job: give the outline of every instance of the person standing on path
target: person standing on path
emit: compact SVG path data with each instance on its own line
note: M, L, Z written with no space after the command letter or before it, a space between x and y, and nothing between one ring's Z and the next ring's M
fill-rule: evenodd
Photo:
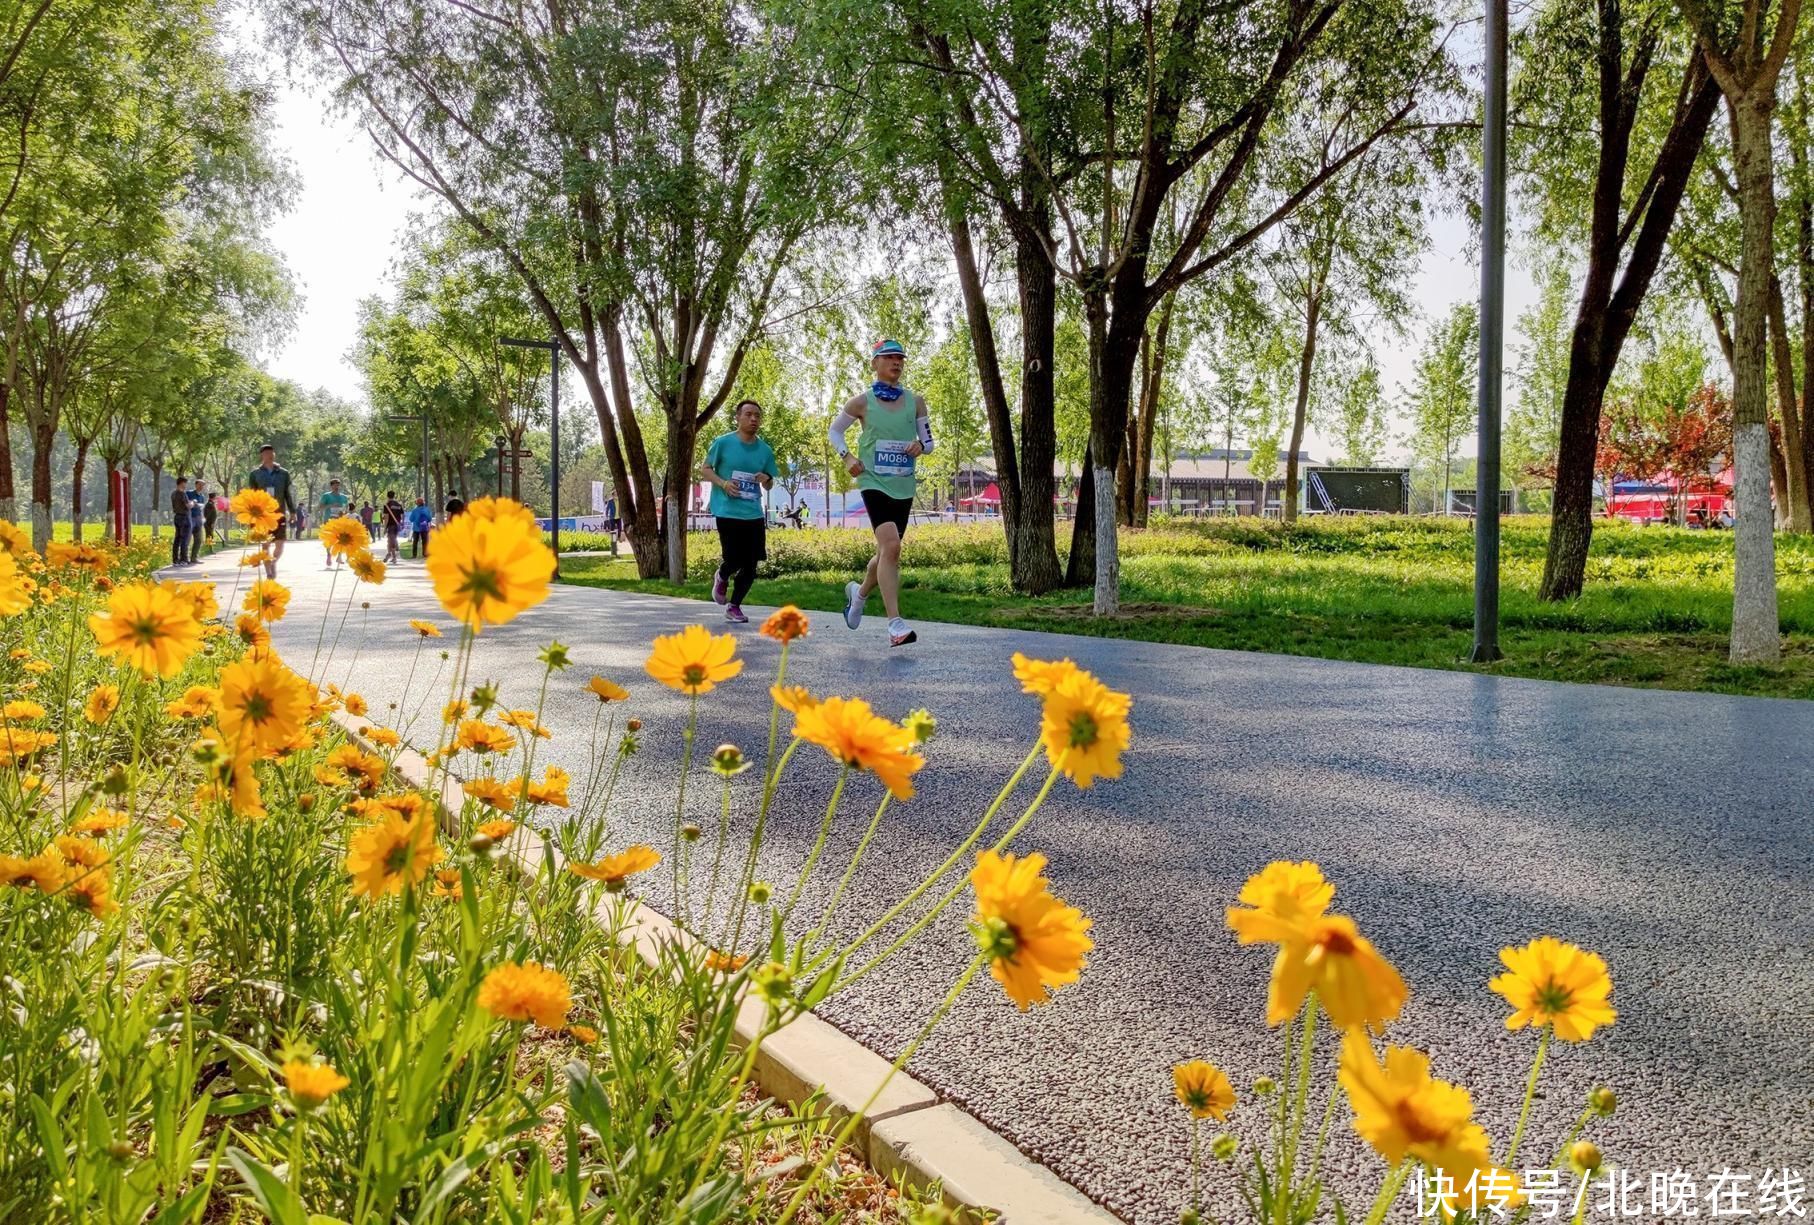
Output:
M170 510L174 532L172 547L171 566L189 565L190 511L187 476L178 475L170 500Z
M426 555L430 529L433 519L433 511L427 506L425 498L418 496L415 505L407 512L407 519L412 531L412 558Z
M330 480L328 491L323 491L318 500L319 524L324 525L336 518L347 515L351 500L341 489L341 482L336 477ZM329 550L324 568L332 569L341 564L341 559Z
M269 556L264 564L266 578L275 578L278 561L282 555L290 521L299 513L289 472L277 464L274 446L268 443L260 447L260 465L252 471L247 483L249 487L263 490L271 495L278 504L279 520L271 536Z
M217 492L206 490L206 481L198 481L198 487L204 491L204 536L207 543L212 545L215 535L215 531L222 500Z
M198 564L205 528L205 519L208 497L205 491L206 481L198 477L189 493L189 543L188 560L190 564Z
M386 552L383 560L387 563L394 563L400 561L399 537L406 510L393 489L386 492L381 512L381 517L386 543Z
M358 512L358 516L369 537L374 535L375 509L369 499L363 500Z
M899 615L900 547L909 522L916 488L915 460L934 449L925 399L899 386L906 353L898 342L888 338L873 346L871 364L875 379L869 391L852 397L833 419L828 433L833 448L857 482L878 546L862 580L847 583L844 617L851 630L859 627L867 598L879 588L888 617L891 647L917 642L917 635ZM851 424L862 425L855 455L845 440Z
M766 558L766 518L762 495L779 475L775 455L769 443L758 436L763 410L755 400L745 399L737 405L733 413L734 429L711 441L697 475L711 485L710 509L715 518L721 546L721 564L714 576L712 593L715 603L726 606L725 620L742 625L749 620L740 607L754 581L758 563Z
M444 505L443 526L465 510L466 502L456 494L451 494Z

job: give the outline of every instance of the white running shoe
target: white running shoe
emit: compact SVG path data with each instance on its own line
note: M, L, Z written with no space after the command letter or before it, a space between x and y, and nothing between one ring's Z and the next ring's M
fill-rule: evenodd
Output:
M861 595L861 584L853 581L847 583L845 591L846 597L846 605L844 611L844 619L848 627L853 630L858 629L862 621L864 600Z
M913 643L917 641L917 635L902 618L892 618L889 624L890 642L892 648Z

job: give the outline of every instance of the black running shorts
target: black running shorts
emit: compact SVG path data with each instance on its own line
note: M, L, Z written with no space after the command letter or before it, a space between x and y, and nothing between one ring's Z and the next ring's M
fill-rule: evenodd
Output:
M912 500L896 498L877 490L861 489L861 494L872 528L888 523L893 523L903 538L907 529L912 507Z

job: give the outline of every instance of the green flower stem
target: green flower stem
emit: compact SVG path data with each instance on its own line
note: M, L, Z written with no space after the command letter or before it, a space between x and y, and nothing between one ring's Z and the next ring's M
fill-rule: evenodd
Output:
M841 794L850 773L850 767L846 764L841 769L832 793L817 837L802 868L798 879L781 911L783 922L790 917L800 898L814 868L823 851L839 805Z
M1591 1105L1584 1109L1573 1125L1565 1135L1555 1153L1547 1164L1546 1168L1554 1169L1559 1167L1570 1148L1580 1135L1589 1119L1593 1116L1594 1111Z
M969 886L968 876L958 881L929 911L907 929L881 953L871 959L851 975L835 984L834 992L857 982L884 962L903 946L922 932ZM994 847L998 852L1023 828L1042 805L1059 774L1055 770L1050 772L1040 791L1015 823ZM843 954L848 957L854 945Z
M1190 1154L1191 1182L1190 1201L1193 1212L1201 1213L1200 1177L1201 1171L1201 1148L1200 1141L1201 1119L1192 1115L1190 1131Z
M1340 1094L1332 1087L1319 1130L1317 1140L1312 1152L1309 1169L1306 1176L1308 1181L1316 1181L1320 1170L1320 1157L1329 1133L1334 1112Z
M771 1010L745 1048L744 1057L737 1074L723 1099L727 1106L717 1111L719 1119L710 1142L701 1152L716 1153L723 1143L733 1118L739 1113L735 1105L741 1101L743 1090L751 1076L763 1042L774 1032ZM685 1193L675 1202L684 1203L690 1201L711 1163L700 1161Z
M328 657L321 664L322 683L326 683L329 672L351 610L358 591L359 581L355 575L355 580L345 605L341 621L337 628L335 641L329 645ZM325 631L325 616L321 630ZM331 611L331 592L328 606ZM311 680L313 669L313 665L311 671Z
M765 782L764 797L759 809L747 852L738 895L736 916L731 937L722 946L725 952L734 953L739 946L750 903L749 890L754 882L758 855L762 846L767 818L769 814L774 786L801 741L794 738L783 752L771 778Z
M1290 1116L1290 1131L1282 1174L1283 1184L1288 1196L1295 1180L1296 1162L1307 1105L1310 1066L1319 1009L1318 997L1315 991L1310 991L1305 1005L1299 1052L1297 1058L1297 1083ZM1286 1090L1282 1083L1280 1088L1281 1096Z
M1391 1205L1396 1199L1412 1169L1412 1163L1402 1160L1389 1170L1380 1190L1365 1220L1363 1225L1380 1225Z
M1273 1141L1275 1180L1282 1185L1287 1178L1285 1160L1288 1134L1289 1086L1294 1082L1292 1077L1294 1046L1291 1026L1287 1025L1281 1030L1282 1052L1280 1072L1275 1089L1278 1102L1273 1121L1277 1128ZM1285 1197L1283 1185L1275 1199L1280 1205L1280 1212L1276 1214L1282 1223L1284 1215L1283 1209Z
M1553 1033L1553 1025L1544 1025L1527 1082L1526 1092L1505 1162L1506 1169L1515 1168L1515 1161L1528 1120L1536 1089L1548 1046Z
M901 1070L921 1043L931 1034L986 962L986 956L977 954L921 1029L894 1060L889 1070L863 1105L847 1119L826 1151L815 1163L799 1186L776 1225L789 1225L801 1207L825 1167L844 1146L895 1075Z
M862 837L842 878L818 923L807 937L806 946L809 950L823 934L839 902L850 884L871 840L878 829L881 820L893 798L892 793L885 793L868 827Z
M686 785L690 771L696 735L698 695L696 690L690 695L688 720L683 732L683 759L677 791L674 837L675 856L671 877L675 900L675 919L685 927L686 902L682 891L681 855L682 829L684 822Z
M701 923L702 932L710 927L715 904L723 854L728 838L731 801L731 776L726 775L723 780L721 814L710 875L704 914Z
M1041 747L1037 742L1024 760L991 803L970 835L947 858L938 868L905 897L895 904L858 937L846 950L847 955L852 954L885 928L905 910L916 902L948 872L980 839L1002 805L1018 784L1041 751Z
M316 666L320 659L320 653L325 637L325 631L327 619L324 615L318 634L318 638L312 658L308 674L309 679L313 682L316 674ZM325 601L325 609L331 609L332 602L339 572L339 567L331 569L330 588Z

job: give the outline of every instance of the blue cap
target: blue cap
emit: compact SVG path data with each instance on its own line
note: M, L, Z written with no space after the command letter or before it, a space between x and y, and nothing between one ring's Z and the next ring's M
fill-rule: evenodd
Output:
M884 356L895 356L906 357L906 351L898 341L891 339L885 339L878 342L872 349L872 359Z

